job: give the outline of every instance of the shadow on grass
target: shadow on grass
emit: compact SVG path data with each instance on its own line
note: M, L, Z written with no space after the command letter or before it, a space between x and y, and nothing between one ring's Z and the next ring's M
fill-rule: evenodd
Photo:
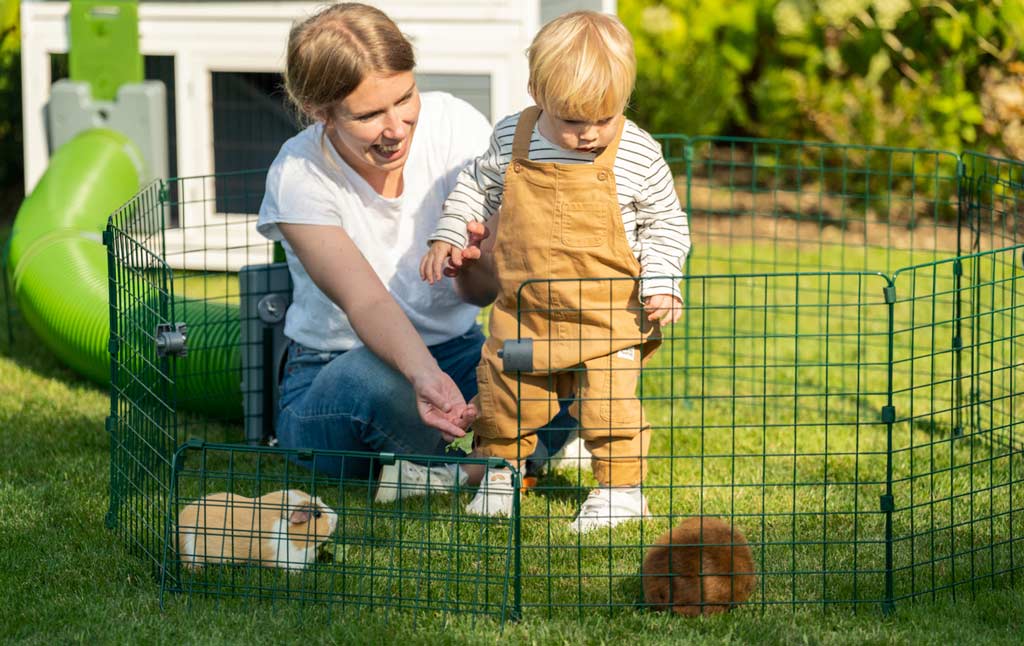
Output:
M528 490L529 495L541 497L553 502L567 503L571 505L578 505L585 500L591 488L580 476L573 480L567 475L568 471L560 470L556 471L549 469L547 474L541 477L536 486Z

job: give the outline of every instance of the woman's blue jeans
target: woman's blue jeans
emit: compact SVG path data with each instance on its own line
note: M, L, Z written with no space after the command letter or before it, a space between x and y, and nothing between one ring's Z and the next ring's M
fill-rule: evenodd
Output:
M445 456L447 444L438 431L423 424L419 417L412 387L406 379L365 347L343 352L326 352L310 349L293 342L289 346L281 385L276 433L280 447L291 448L378 452ZM442 370L452 377L467 402L477 393L475 368L479 362L484 337L479 327L475 326L466 333L429 348ZM325 475L358 478L370 477L371 460L317 455L313 465L309 460L301 463ZM567 413L567 401L550 425L541 431L537 453L554 454L562 445L577 422Z

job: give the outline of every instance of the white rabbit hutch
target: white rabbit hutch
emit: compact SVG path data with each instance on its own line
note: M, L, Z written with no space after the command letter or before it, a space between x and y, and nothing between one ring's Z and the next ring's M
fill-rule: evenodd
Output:
M282 142L296 132L296 121L286 105L280 74L288 31L295 20L313 13L327 3L296 1L202 2L142 2L138 4L139 48L144 57L145 79L162 81L166 89L167 159L157 177L194 177L268 167ZM369 2L387 12L414 44L417 58L417 78L421 91L444 90L470 102L492 122L529 104L525 50L541 23L569 10L586 9L615 12L615 0L392 0ZM27 195L46 170L53 147L47 132L46 108L52 83L67 76L67 54L69 46L68 2L25 0L22 4L22 55L25 185ZM203 232L203 268L218 264L231 271L258 259L261 251L238 247L253 215L225 212L222 199L210 216L220 227L201 227L205 212L190 214L188 228ZM170 264L184 267L200 261L183 250L198 248L197 240L185 240L181 231L168 233L167 241ZM180 196L186 204L199 196Z

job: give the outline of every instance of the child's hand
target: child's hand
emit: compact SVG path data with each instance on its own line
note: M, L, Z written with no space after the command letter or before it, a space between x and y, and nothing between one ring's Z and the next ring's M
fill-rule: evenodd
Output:
M645 310L648 320L652 321L659 320L662 325L667 325L678 321L682 313L682 300L672 295L663 294L649 296L645 300Z
M420 262L420 275L423 280L432 284L442 279L444 270L448 265L450 256L452 264L461 264L462 255L461 250L446 242L440 241L433 241L429 250Z
M444 275L453 278L457 276L467 261L471 262L479 260L483 257L482 247L483 243L491 234L490 230L482 223L472 221L467 224L468 242L465 248L460 251L461 256L452 255L448 264L444 269ZM496 223L497 215L491 220Z

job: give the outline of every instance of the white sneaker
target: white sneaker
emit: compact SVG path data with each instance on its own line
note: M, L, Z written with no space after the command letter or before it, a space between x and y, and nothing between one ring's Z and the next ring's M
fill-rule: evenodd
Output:
M550 468L554 469L567 468L572 468L588 470L592 470L591 454L585 446L585 442L578 434L574 432L566 443L550 460Z
M512 473L508 468L488 468L484 479L481 483L474 497L466 507L466 512L470 514L489 516L511 516L515 494Z
M569 526L574 533L580 534L604 527L613 527L624 522L650 515L648 505L640 487L606 487L602 486L592 490L587 498L583 503L577 516Z
M375 503L388 503L404 498L424 495L431 491L441 491L448 492L465 483L468 476L455 464L444 464L428 467L405 460L397 460L392 464L382 466L375 499Z

